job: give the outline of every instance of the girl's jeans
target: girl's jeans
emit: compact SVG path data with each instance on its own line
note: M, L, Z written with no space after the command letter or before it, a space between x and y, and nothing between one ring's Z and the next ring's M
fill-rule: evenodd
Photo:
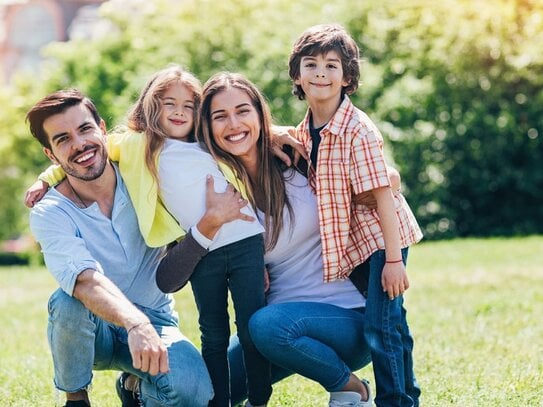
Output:
M352 371L362 368L370 362L370 351L363 334L364 324L364 314L362 309L346 309L328 304L312 302L293 302L269 305L255 313L250 321L249 329L254 342L263 355L272 362L272 378L274 383L293 373L297 373L318 382L328 391L339 391L345 386ZM245 394L241 356L236 338L233 336L229 350L229 357L232 374L232 401L241 402Z
M92 380L92 370L118 370L132 373L140 378L141 397L145 406L206 406L213 395L211 383L206 367L197 349L180 333L176 315L172 313L159 312L144 308L141 309L148 317L168 348L169 373L153 376L135 369L132 365L132 361L127 342L127 333L125 329L108 323L94 315L78 300L59 289L49 299L49 314L48 337L53 359L55 376L54 381L57 389L67 392L75 392L88 387Z
M269 362L255 348L248 331L249 318L259 309L265 305L264 288L264 248L262 235L257 235L228 245L212 251L202 258L190 280L199 313L199 322L201 334L202 354L209 371L215 394L210 406L230 406L229 371L227 354L230 332L228 309L228 290L230 290L235 313L235 320L243 352L247 377L248 397L252 405L266 404L272 392Z
M365 316L366 318L365 337L370 347L376 385L376 394L375 403L379 406L419 406L420 391L414 374L412 353L413 349L413 341L407 322L403 296L390 300L387 293L382 290L381 278L386 259L384 250L379 250L370 256L368 260L370 264L369 282ZM405 265L407 259L408 249L402 249L402 256Z

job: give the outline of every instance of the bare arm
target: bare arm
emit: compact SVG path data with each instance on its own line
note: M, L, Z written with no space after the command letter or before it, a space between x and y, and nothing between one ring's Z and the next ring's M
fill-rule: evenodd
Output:
M373 193L377 201L377 209L385 243L386 262L382 274L382 282L383 290L387 292L391 300L403 293L409 286L408 279L402 259L399 229L399 223L396 214L392 192L389 187L373 189Z
M366 191L368 192L363 192L354 196L352 201L356 204L366 205L365 206L371 209L377 209L377 202L373 194L373 191ZM390 183L390 187L394 194L400 192L401 186L401 178L399 172L395 168L387 166L388 177Z
M296 165L300 157L308 159L307 153L304 148L301 142L297 140L295 136L296 132L296 128L292 126L278 126L274 125L272 128L272 153L288 166ZM291 158L282 148L289 145L293 150L293 161Z
M132 358L134 368L139 369L152 375L160 373L165 373L169 371L167 350L161 339L147 317L125 297L115 284L102 274L93 269L86 269L78 275L73 295L83 303L85 307L99 317L116 325L124 327L128 332L128 344Z

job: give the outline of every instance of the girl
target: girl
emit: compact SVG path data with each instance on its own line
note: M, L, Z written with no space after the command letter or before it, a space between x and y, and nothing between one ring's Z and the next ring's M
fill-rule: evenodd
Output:
M199 262L190 278L191 285L199 312L202 348L202 355L207 365L213 384L215 394L210 406L230 406L228 365L226 353L230 334L227 306L228 289L231 293L236 317L236 323L242 345L246 367L249 402L254 406L265 405L271 395L270 369L267 360L255 349L248 332L248 320L253 313L264 305L263 228L256 220L253 210L241 198L238 207L242 213L228 219L224 216L204 222L204 230L200 229L202 219L206 213L206 178L210 173L217 189L233 193L227 186L227 179L243 193L245 188L234 176L234 172L222 163L220 170L213 158L194 141L194 129L198 118L201 87L196 77L176 66L158 72L151 78L128 117L128 128L115 131L107 140L110 159L117 161L135 207L142 234L149 246L162 246L184 235L191 228L190 236L210 250ZM59 177L48 173L39 177L49 184L58 181ZM28 204L32 204L40 194L32 190L27 195ZM174 291L184 285L188 276L180 275Z
M256 346L273 364L273 379L278 380L295 372L318 382L330 393L330 406L349 406L368 407L372 405L369 385L355 376L352 372L370 362L370 350L364 338L364 300L350 280L340 280L324 284L322 277L323 264L316 199L303 175L291 168L285 168L271 153L270 113L263 97L256 87L240 74L220 73L211 78L206 84L203 91L201 120L198 133L216 158L234 168L247 185L250 196L257 206L259 218L267 227L265 260L270 279L270 288L267 294L268 305L253 315L250 324L250 332ZM242 362L238 344L234 337L229 353L230 365L232 369L232 399L238 401L243 397ZM168 288L168 267L157 270L162 276L163 290ZM183 259L190 258L193 253L175 254Z

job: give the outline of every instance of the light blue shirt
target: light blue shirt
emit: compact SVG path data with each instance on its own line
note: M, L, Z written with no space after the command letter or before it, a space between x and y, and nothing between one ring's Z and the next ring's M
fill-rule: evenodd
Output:
M159 311L173 312L173 298L159 290L155 281L156 270L163 250L146 246L139 230L136 215L124 183L114 164L117 181L111 220L102 213L96 202L86 208L80 208L52 187L41 201L34 207L30 214L30 226L33 234L41 247L47 267L66 294L72 295L77 277L85 269L94 269L108 277L126 296L134 304Z

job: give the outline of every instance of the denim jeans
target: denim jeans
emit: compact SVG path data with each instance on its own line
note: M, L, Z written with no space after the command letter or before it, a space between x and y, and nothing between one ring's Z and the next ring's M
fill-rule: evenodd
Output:
M367 342L370 346L376 385L376 394L375 403L379 406L419 406L420 391L414 374L412 354L413 348L413 339L408 328L403 296L390 300L387 293L383 291L381 281L382 272L385 264L385 252L381 250L371 255L369 259L370 265L369 284L365 315L366 319L365 334ZM407 260L408 249L402 249L402 256L405 264Z
M210 374L215 394L210 406L230 406L229 371L227 354L230 332L227 297L229 288L234 306L236 324L242 348L245 365L249 401L254 405L266 404L272 393L269 362L258 352L251 339L248 329L249 318L259 309L265 305L264 288L264 263L263 256L264 248L262 235L257 235L228 245L212 251L201 259L190 280L199 313L199 322L201 334L202 354Z
M274 383L294 372L318 382L329 392L341 390L346 384L352 371L362 368L370 362L370 351L364 339L364 313L360 310L346 309L329 304L312 302L293 302L268 305L254 314L250 321L249 327L254 343L264 356L272 362L272 379ZM232 373L232 400L238 402L242 400L244 393L242 377L234 377L242 371L240 365L242 361L234 338L229 349L229 356Z
M213 395L211 382L202 358L194 345L179 332L177 317L173 314L142 308L168 348L169 373L152 376L134 368L127 342L127 333L125 329L106 322L92 313L77 299L59 289L54 292L49 301L48 339L52 354L54 367L54 382L57 389L67 392L75 392L86 388L92 382L92 370L117 370L129 372L141 378L141 397L145 406L206 406Z

